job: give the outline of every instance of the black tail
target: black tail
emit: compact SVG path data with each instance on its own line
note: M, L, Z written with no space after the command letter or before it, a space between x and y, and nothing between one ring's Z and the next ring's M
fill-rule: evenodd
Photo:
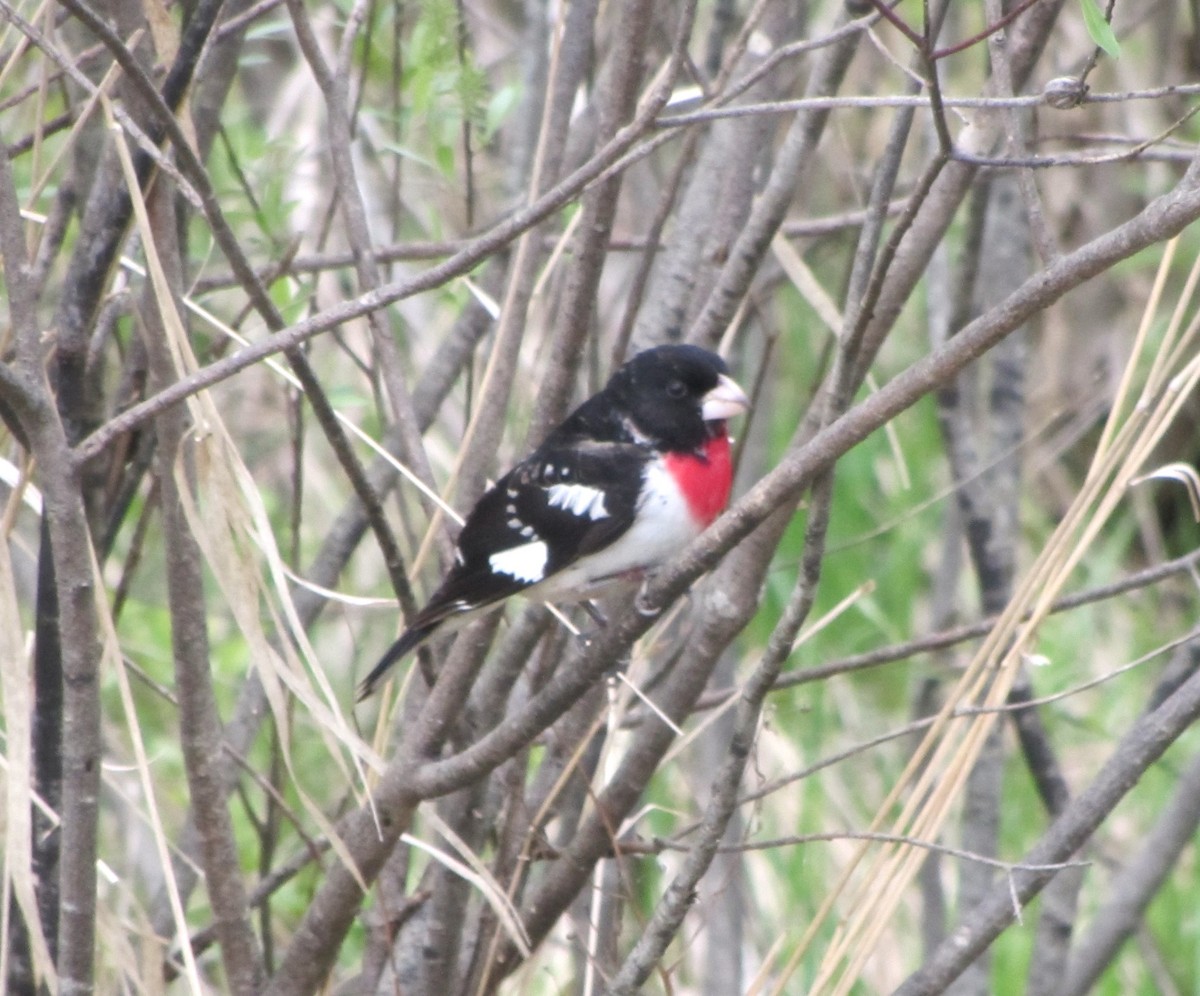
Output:
M391 646L359 686L355 702L361 702L373 694L391 667L413 650L436 630L441 620L439 619L428 623L411 627L404 632Z

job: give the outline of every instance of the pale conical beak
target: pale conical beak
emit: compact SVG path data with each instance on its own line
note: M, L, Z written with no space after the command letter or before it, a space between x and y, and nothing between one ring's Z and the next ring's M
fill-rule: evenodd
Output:
M745 413L749 407L749 400L739 385L726 375L720 375L717 386L707 393L702 400L702 417L706 422L724 420Z

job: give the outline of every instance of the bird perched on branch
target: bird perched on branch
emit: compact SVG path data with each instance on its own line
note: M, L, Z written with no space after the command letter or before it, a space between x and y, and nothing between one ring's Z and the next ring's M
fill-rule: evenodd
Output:
M359 701L371 695L389 668L440 629L453 629L517 592L545 601L587 599L612 582L638 579L679 551L713 521L727 503L733 478L726 420L747 410L749 401L718 355L691 345L664 345L640 353L614 373L605 388L580 406L531 454L485 492L468 516L459 537L452 568L429 601L360 685Z

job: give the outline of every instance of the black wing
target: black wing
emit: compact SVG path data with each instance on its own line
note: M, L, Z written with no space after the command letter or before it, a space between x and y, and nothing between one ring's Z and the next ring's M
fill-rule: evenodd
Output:
M613 543L632 524L646 463L654 454L646 447L632 443L573 442L559 445L553 438L510 472L482 497L465 523L458 542L456 564L414 625L429 624L444 617L492 603L535 585L583 557Z
M578 560L611 544L628 529L634 518L646 463L655 456L650 448L630 442L590 442L560 432L550 437L542 447L506 475L481 498L465 522L456 551L456 563L423 610L371 671L359 688L358 701L368 697L390 667L426 639L446 621L485 608L542 581Z

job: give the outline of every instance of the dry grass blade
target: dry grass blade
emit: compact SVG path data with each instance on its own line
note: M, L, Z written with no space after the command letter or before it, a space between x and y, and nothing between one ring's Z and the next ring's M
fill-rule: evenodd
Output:
M61 822L59 814L53 810L42 796L37 791L31 791L31 797L32 805L46 818L50 826L57 827ZM10 777L12 769L6 753L0 753L0 771L6 779ZM0 731L0 742L7 743L7 731ZM2 714L2 708L0 708L0 714Z
M290 583L320 596L326 600L347 606L359 608L377 608L395 611L396 603L395 599L364 596L356 596L322 586L308 580L284 565L283 573Z
M797 636L792 646L792 653L834 622L863 598L871 595L878 585L874 579L869 579L858 586L829 610L806 626Z
M833 298L829 295L789 240L781 232L776 234L771 243L772 251L792 284L817 314L835 338L841 336L844 325L844 319ZM892 421L885 426L885 434L893 453L898 478L901 485L906 490L911 487L911 476L903 453L897 428ZM872 391L878 391L878 383L873 375L868 375L867 386Z
M405 842L424 851L477 888L508 932L514 944L528 957L530 950L530 940L521 922L519 914L508 896L488 868L486 862L477 855L456 832L441 819L430 807L424 813L424 817L435 831L451 843L464 862L459 862L443 851L408 835L404 835Z
M0 482L12 489L12 494L9 505L5 511L3 527L6 536L10 532L15 511L15 505L22 502L39 517L42 513L42 499L40 491L28 481L28 474L7 459L0 458Z
M93 555L92 566L97 617L101 634L103 663L116 677L124 718L124 728L133 751L155 849L167 891L177 937L184 953L185 975L193 993L203 992L195 960L187 943L188 931L186 917L171 866L170 848L157 805L155 787L140 725L110 609L104 594L106 590L100 566ZM135 214L144 234L148 236L150 229L144 202L129 153L107 98L100 97L129 190L136 192L132 198ZM147 252L162 289L166 287L165 278L152 252L152 240L147 237Z
M620 753L618 742L622 721L632 696L628 690L623 695L619 686L610 682L606 689L608 702L605 717L605 733L589 794L593 804L599 799L606 785L612 782L620 766ZM596 987L600 947L609 925L605 923L602 915L605 898L605 880L608 870L604 863L598 861L592 870L584 953L585 960L583 986L583 996L592 996ZM623 826L614 836L620 836L627 827ZM632 689L631 681L625 688Z
M233 478L240 477L220 456L233 452L210 436L197 442L194 450L196 478L206 502L203 508L181 487L183 509L249 651L250 658L260 675L279 730L283 758L308 815L330 838L333 849L350 869L356 868L334 828L302 786L292 750L291 713L285 690L295 697L314 721L313 729L325 743L327 755L342 772L347 784L352 784L341 750L346 749L359 773L359 785L365 785L366 777L359 764L382 767L381 759L349 727L341 711L331 707L312 688L290 640L282 639L277 649L263 624L264 611L278 634L289 631L277 599L290 606L290 597L271 583L282 576L263 566L254 552L267 544L260 521L266 512L247 508L245 502L254 500L249 485L243 486Z
M647 709L657 717L662 723L670 728L676 736L683 737L683 731L645 692L621 672L617 672L616 676L617 680L627 687L633 695L645 705Z
M1159 268L1131 350L1131 355L1139 357L1151 329L1153 317L1157 312L1178 240L1173 238L1166 244L1162 264ZM1121 418L1136 376L1136 367L1132 364L1126 364L1103 433L1097 447L1097 453L1104 453L1110 445Z
M106 668L116 677L125 724L124 728L134 753L137 771L144 795L145 814L152 831L152 837L175 924L176 940L184 961L184 973L191 992L198 995L205 992L189 941L189 928L171 864L170 847L162 822L156 797L155 785L128 676L120 650L116 631L104 592L99 564L93 561L97 580L96 589L97 613L103 638L103 660Z
M317 721L316 728L336 766L351 784L341 750L347 750L361 786L367 785L362 761L381 767L381 760L350 728L308 643L289 595L285 572L262 501L212 398L205 392L187 400L189 408L202 431L194 446L195 482L181 464L173 469L178 478L181 503L195 537L217 579L262 676L280 735L282 755L307 814L328 838L335 853L366 890L354 859L320 806L302 786L291 749L290 710L282 691L285 685ZM198 368L156 249L144 201L136 196L133 203L147 258L148 269L177 369L181 375ZM311 664L323 696L314 693L288 639L281 639L282 655L275 650L262 624L260 606L265 608L277 634L289 634ZM128 152L119 135L116 143L130 189L139 189ZM202 515L191 491L193 484L208 503ZM266 569L252 553L256 547L262 555ZM110 115L110 128L117 128Z
M580 738L578 745L547 793L545 799L529 823L529 829L522 843L521 849L505 893L507 903L512 903L524 881L534 849L538 846L541 831L549 815L557 804L572 777L576 775L584 757L603 721L603 717L598 717L584 736ZM487 941L487 957L489 961L493 960L499 947L501 935L496 929ZM481 988L472 996L485 996L481 980Z
M674 743L665 755L661 766L665 767L686 750L720 720L737 706L740 696L740 685L738 690L730 692L725 699L707 713L699 723L694 724L678 742ZM866 581L798 634L793 646L793 652L818 633L839 618L851 607L874 590L874 581Z
M405 464L397 459L349 417L339 410L334 411L340 424L371 450L373 454L385 460L410 484L424 496L440 508L442 512L458 524L462 524L462 517ZM202 319L215 330L240 346L247 347L251 342L190 297L185 295L182 303L191 313ZM299 378L276 359L266 359L264 365L298 392L303 390ZM144 271L134 261L123 258L122 265L133 272L145 275Z
M904 772L872 821L869 832L878 831L901 798L906 797L890 833L934 841L948 816L997 716L994 710L968 719L954 718L955 713L967 708L995 710L1005 701L1023 659L1034 650L1038 628L1076 566L1123 499L1126 489L1200 377L1200 356L1173 375L1152 364L1147 386L1124 420L1111 421L1083 487L954 690ZM863 844L846 867L794 951L773 992L781 992L836 902L845 899L843 919L821 959L810 993L844 994L850 990L887 926L923 857L918 849L897 845L881 847L868 859L868 845ZM1129 355L1124 382L1129 390L1135 371L1147 359L1170 351L1172 343L1151 344L1147 336L1139 336L1137 349ZM1147 316L1141 327L1149 329L1153 320ZM1150 307L1157 306L1157 294L1151 296Z
M1192 465L1180 462L1176 462L1162 466L1147 474L1136 477L1129 483L1132 487L1150 480L1173 480L1182 484L1186 491L1195 521L1200 522L1200 475Z
M1111 436L1108 447L1099 451L1084 487L1016 595L994 633L967 672L979 670L969 697L952 699L960 706L978 696L986 708L997 708L1006 698L1022 657L1030 651L1037 629L1067 580L1124 497L1129 484L1180 409L1183 400L1200 378L1199 356L1162 386L1166 372L1156 366L1137 404ZM926 774L913 791L912 800L929 799L912 814L911 834L932 839L940 828L994 720L975 721L957 738L952 725L941 739ZM867 949L882 930L882 919L894 910L901 891L915 874L921 857L914 851L897 850L883 866L891 885L878 905L868 902L860 909L858 939ZM866 957L861 947L832 993L846 992ZM1169 349L1169 342L1153 348L1140 339L1141 346L1156 358ZM1012 612L1030 611L1030 622L1020 626ZM1143 360L1141 352L1133 351L1128 366L1132 369ZM925 741L930 742L938 733L936 726ZM1163 267L1169 266L1170 253L1164 257ZM1157 297L1152 297L1150 307L1157 306ZM989 674L996 674L989 688ZM902 816L896 831L905 824Z
M28 195L28 204L33 205L47 184L56 178L58 165L65 160L66 156L74 151L74 147L79 137L101 100L108 101L112 89L121 76L120 67L114 64L105 75L74 122L67 138L51 161L46 167L41 178L34 183ZM131 39L131 44L136 44L141 32L137 31Z
M574 236L583 215L583 211L575 211L561 233L556 237L554 246L531 292L531 298L536 301L542 298L547 284L558 268L564 254Z

